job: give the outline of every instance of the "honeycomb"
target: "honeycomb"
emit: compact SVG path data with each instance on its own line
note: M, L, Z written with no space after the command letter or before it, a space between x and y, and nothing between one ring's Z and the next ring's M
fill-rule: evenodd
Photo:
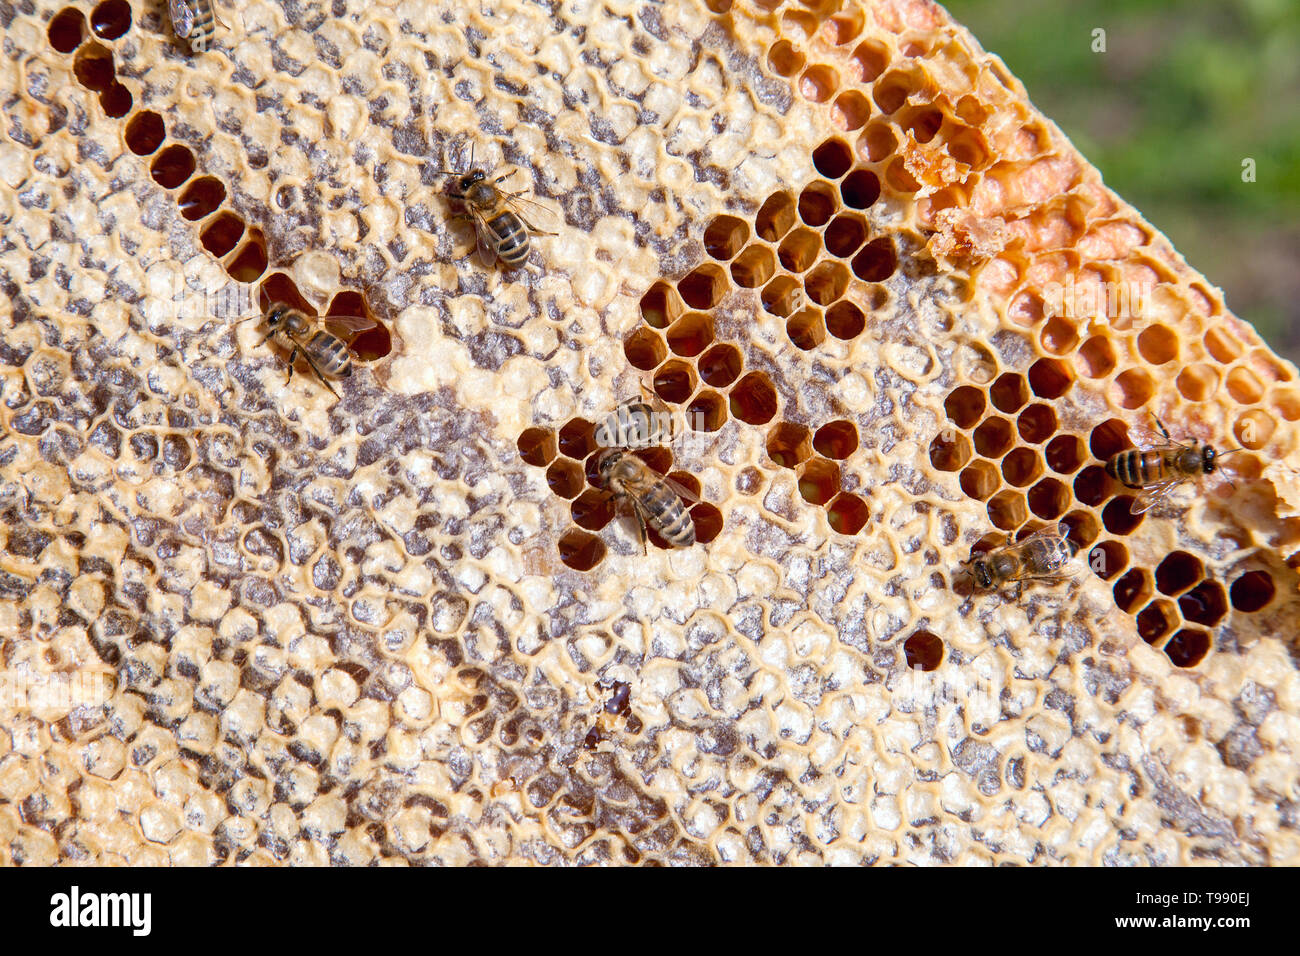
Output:
M1030 104L1022 86L939 7L925 0L575 4L243 3L207 53L188 55L153 6L127 0L73 5L3 4L0 222L0 400L0 860L16 864L984 863L1147 864L1300 862L1296 614L1300 531L1296 374ZM684 423L670 443L636 453L693 492L697 546L646 552L594 475L594 426L621 401L650 392ZM444 170L468 143L486 166L511 167L553 217L524 270L485 269L439 191ZM1102 466L1157 417L1179 438L1238 448L1229 476L1189 484L1141 516ZM334 396L261 341L254 317L275 299L317 315L365 315L377 324L349 342L358 368ZM972 593L960 567L973 553L1062 520L1082 550L1074 579L1014 595Z

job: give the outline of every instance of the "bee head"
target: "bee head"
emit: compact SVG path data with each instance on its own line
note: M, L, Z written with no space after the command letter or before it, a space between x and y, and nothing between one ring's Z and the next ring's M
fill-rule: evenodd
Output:
M1207 444L1202 451L1202 467L1205 474L1212 474L1217 468L1217 453L1213 447Z
M273 330L279 328L283 323L289 311L289 306L283 303L277 302L272 305L270 309L266 314L265 318L268 328Z
M977 584L982 589L991 589L993 585L992 575L990 570L988 561L985 558L981 557L971 561L971 568Z
M613 448L602 451L597 460L597 468L604 484L609 485L611 478L619 467L624 457L624 452L619 449Z

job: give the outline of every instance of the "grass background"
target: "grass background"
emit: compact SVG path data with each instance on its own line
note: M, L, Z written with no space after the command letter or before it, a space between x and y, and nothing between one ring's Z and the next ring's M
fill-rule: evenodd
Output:
M945 0L948 11L972 31L986 49L999 55L1026 87L1033 102L1066 133L1114 189L1170 238L1191 265L1224 290L1229 308L1253 324L1278 352L1300 364L1300 0ZM1242 182L1242 160L1248 157L1256 161L1256 183ZM1093 30L1105 29L1106 53L1093 53Z

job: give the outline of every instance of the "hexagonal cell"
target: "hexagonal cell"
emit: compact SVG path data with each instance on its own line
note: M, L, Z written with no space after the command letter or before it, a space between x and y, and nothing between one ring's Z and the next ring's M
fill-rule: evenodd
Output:
M868 282L881 282L889 278L896 271L898 262L893 240L887 236L870 241L852 260L853 273L859 278Z
M226 188L220 180L210 176L204 176L190 182L182 192L177 201L182 217L189 221L197 221L203 219L217 209L226 196Z
M84 15L74 7L65 7L51 19L47 32L49 42L55 50L63 54L71 53L80 45L86 35L86 25Z
M777 252L782 266L792 272L800 273L810 268L821 253L821 240L818 234L807 228L800 228L787 235Z
M673 324L669 329L666 336L669 347L675 354L686 357L695 357L701 353L713 342L714 332L712 320L708 315L700 313L688 313Z
M1103 580L1110 580L1123 571L1128 566L1129 560L1128 551L1122 543L1115 541L1106 541L1093 548L1088 555L1088 563L1090 570Z
M862 10L852 9L847 9L834 15L828 19L823 27L822 32L827 41L835 45L845 45L860 35L865 24L865 17Z
M765 310L780 317L787 317L795 311L797 306L802 306L803 292L797 279L787 275L778 275L765 286L761 294L761 300Z
M555 494L563 498L570 499L576 498L583 488L585 483L585 474L582 466L574 462L563 459L556 459L548 468L546 477L548 485Z
M799 197L798 208L799 216L806 225L815 228L823 226L834 215L838 202L835 188L828 182L814 182L805 188Z
M726 293L728 285L726 274L720 268L710 265L701 265L678 281L677 287L682 300L693 309L706 310L714 308Z
M1107 502L1103 510L1102 519L1107 531L1116 536L1124 536L1132 534L1141 523L1146 513L1134 515L1131 508L1135 497L1128 495L1120 495Z
M879 77L873 88L873 97L877 105L883 113L891 114L897 111L905 102L914 85L913 81L906 73L896 70Z
M1248 613L1260 611L1272 601L1276 593L1276 588L1271 576L1267 572L1260 570L1252 570L1238 577L1231 586L1230 592L1231 604L1237 610Z
M973 386L960 386L949 393L944 403L945 411L949 419L960 428L970 428L982 417L986 406L985 394L982 390Z
M1228 609L1228 597L1223 587L1218 581L1203 580L1192 589L1178 598L1178 606L1186 622L1212 627L1216 625L1226 616Z
M1109 419L1091 429L1089 443L1093 456L1102 461L1107 461L1120 452L1132 447L1128 437L1128 426L1124 421L1117 419Z
M843 202L847 207L855 209L866 209L873 205L879 198L881 189L878 177L869 170L855 170L843 180L840 186L840 191Z
M1029 485L1039 477L1043 471L1042 463L1036 452L1031 449L1021 447L1011 450L1002 460L1002 473L1005 480L1010 484L1017 487L1023 487Z
M226 265L226 269L231 278L238 282L249 283L256 281L265 271L268 265L268 260L265 240L260 230L250 229L248 238L230 262Z
M1039 403L1032 405L1023 411L1017 421L1017 429L1023 440L1032 444L1039 444L1046 440L1053 435L1057 427L1057 421L1055 413L1049 405Z
M1007 414L1013 414L1021 409L1028 401L1028 389L1023 377L1014 373L1004 373L989 387L989 397L994 407Z
M1171 632L1179 623L1178 614L1172 603L1161 598L1149 604L1138 613L1136 622L1139 635L1147 644L1154 644Z
M918 630L904 641L904 653L908 668L914 670L933 671L941 664L944 654L944 645L941 639L927 630Z
M660 329L666 328L682 314L684 308L674 288L662 279L654 283L642 298L640 304L641 314L644 322L653 328Z
M723 261L731 260L744 246L748 241L750 233L749 226L745 220L730 215L722 215L715 218L705 230L703 240L706 253L716 259Z
M1264 388L1258 377L1246 368L1238 366L1230 370L1225 379L1225 386L1232 399L1240 404L1253 404L1261 400L1264 393Z
M1057 479L1049 477L1038 482L1027 494L1027 502L1030 510L1035 516L1047 520L1055 520L1064 514L1070 503L1069 489Z
M891 125L886 122L877 121L868 124L865 132L859 141L858 146L859 152L866 155L869 161L878 163L893 155L899 147L898 139Z
M806 59L803 54L795 49L789 40L780 40L771 47L767 57L769 68L778 75L787 78L796 74L802 69Z
M625 341L624 350L629 363L635 368L646 371L656 368L667 356L667 349L663 340L657 332L650 328L642 327L635 330Z
M1066 364L1056 359L1042 358L1032 365L1028 374L1030 388L1034 395L1048 400L1058 398L1068 390L1073 380L1072 372Z
M1097 335L1083 342L1076 355L1082 373L1091 378L1102 378L1110 374L1116 366L1116 354L1113 344L1108 337Z
M222 258L234 249L244 234L245 226L244 221L234 214L224 210L204 227L200 235L201 243L207 251L217 258Z
M767 282L775 272L776 262L771 250L765 246L754 245L745 249L730 266L733 280L742 288L756 288Z
M558 549L562 563L575 570L585 572L593 569L603 560L606 554L605 546L600 539L587 532L577 529L571 529L558 541Z
M1184 668L1196 667L1209 652L1211 644L1209 634L1205 631L1185 629L1178 632L1164 647L1165 653L1176 666Z
M1261 409L1251 409L1239 417L1233 427L1233 433L1241 447L1250 450L1258 450L1266 446L1272 437L1277 427L1276 419ZM1241 471L1241 463L1238 461L1234 471Z
M959 471L971 459L971 445L964 434L959 434L943 429L930 444L930 463L941 471Z
M834 69L823 64L819 64L807 68L799 80L798 87L801 94L810 101L818 103L826 102L835 92L839 85L839 77Z
M82 85L95 92L104 92L115 82L115 70L111 52L99 43L92 42L80 47L74 59L74 74Z
M899 125L906 132L910 132L915 140L919 143L928 143L938 134L943 122L943 115L941 111L930 106L917 106L903 112L898 118Z
M1082 441L1074 435L1062 434L1052 439L1045 448L1044 455L1048 468L1060 474L1071 474L1078 469L1087 455L1087 451Z
M837 97L832 107L831 116L832 122L841 129L851 132L860 128L867 122L871 114L871 108L869 100L862 94L854 89L843 93Z
M793 344L802 350L810 350L821 344L826 339L826 328L821 311L817 309L806 309L788 318L786 328L788 336Z
M1112 588L1117 606L1126 613L1134 614L1136 609L1146 604L1153 595L1152 586L1149 573L1140 568L1133 568L1123 575Z
M1176 596L1190 589L1204 577L1204 567L1199 558L1186 552L1174 551L1167 555L1156 569L1155 576L1157 586L1161 593L1171 596Z
M1028 518L1025 499L1023 495L1017 492L1007 490L997 493L988 501L987 508L990 519L995 527L1005 531L1011 531L1021 526Z
M1300 394L1292 390L1279 389L1274 392L1271 398L1272 402L1278 413L1282 418L1288 421L1300 420Z
M962 471L959 481L963 492L973 499L983 501L989 498L1000 486L1000 482L997 469L990 462L977 461L972 463Z
M828 522L833 530L844 535L855 535L866 525L869 516L869 511L866 502L858 496L844 491L836 497L827 508Z
M690 509L690 515L695 528L695 536L698 543L707 544L716 538L723 528L723 517L719 509L707 502L699 502Z
M1005 419L994 417L986 420L976 429L973 436L976 452L985 458L998 459L1012 446L1014 435L1011 423Z
M844 176L851 168L853 160L852 151L848 143L834 136L820 144L813 152L813 163L818 172L829 180L835 180Z
M1223 364L1229 364L1241 357L1245 349L1238 340L1223 328L1216 326L1209 328L1204 337L1204 342L1207 350L1215 360Z
M819 458L811 458L803 467L798 477L798 485L801 496L810 503L816 505L825 505L833 499L840 489L841 477L839 466L835 463Z
M779 422L769 433L766 445L768 455L778 464L787 468L794 469L811 456L812 450L810 432L805 426L788 422Z
M600 531L612 521L616 513L615 497L607 491L595 488L587 488L571 504L571 513L574 523L579 527L589 531Z
M705 383L716 388L722 388L728 386L738 377L743 367L742 355L736 347L728 344L718 344L709 349L696 363L700 376Z
M795 223L795 204L793 199L788 193L778 192L768 197L757 213L755 219L755 232L762 239L769 242L776 242L786 234Z
M1068 527L1067 537L1077 545L1080 550L1087 550L1096 540L1100 531L1099 522L1091 513L1084 511L1072 511L1059 520Z
M558 433L558 446L560 453L569 458L580 461L585 459L598 448L594 433L596 424L581 418L574 418L565 424Z
M856 48L852 54L850 60L859 82L868 83L873 81L884 72L889 63L889 52L883 44L875 41L865 41Z
M660 475L666 475L673 464L673 455L668 449L661 446L655 446L636 450L632 452L643 461L647 466Z
M902 193L913 193L920 190L920 184L912 175L904 158L900 157L892 161L885 170L885 181L896 191Z
M1111 482L1103 467L1094 465L1084 469L1074 480L1074 496L1082 504L1089 507L1095 507L1101 504L1111 492Z
M842 460L850 456L859 446L857 427L851 421L837 420L828 423L819 428L814 436L813 447L820 454L828 458Z
M1159 323L1146 327L1138 336L1137 341L1138 352L1144 360L1153 365L1162 365L1177 359L1179 354L1178 335L1171 329Z
M169 189L178 187L192 175L196 168L196 158L188 148L182 145L175 144L168 147L156 156L151 164L150 171L152 177L159 185Z
M687 421L691 429L695 431L713 432L721 428L727 419L727 405L722 396L715 392L705 389L696 394L687 406L686 411Z
M822 262L810 271L805 277L804 284L808 297L818 305L829 306L844 295L849 283L849 272L842 264L834 262Z
M1215 368L1205 363L1197 363L1180 370L1176 380L1176 386L1180 394L1191 401L1197 402L1206 400L1217 390L1219 383L1219 374Z
M859 307L850 301L843 299L836 302L827 309L825 317L826 329L835 337L844 340L849 340L860 334L865 328L865 315Z
M96 6L91 16L91 27L98 36L110 40L117 39L126 33L132 23L132 12L130 4L124 0L105 0Z
M165 137L165 127L160 114L150 110L143 110L134 115L127 123L124 135L126 143L131 152L141 156L149 155L158 149Z
M768 377L763 372L751 372L742 378L730 391L730 408L733 416L749 424L756 425L764 425L776 415L778 405L777 394Z
M119 82L115 82L99 96L101 107L109 118L121 118L129 113L133 105L133 98L128 88Z
M1136 409L1146 404L1154 396L1155 382L1151 375L1142 369L1131 369L1119 374L1112 383L1111 388L1115 399L1121 407L1128 409Z
M259 286L259 302L263 311L268 311L273 303L282 303L310 315L315 315L315 309L304 297L293 280L286 273L276 272L266 277Z
M1040 340L1045 350L1056 355L1063 355L1073 350L1079 340L1078 334L1073 324L1061 316L1054 316L1047 321L1040 333Z
M689 363L677 360L671 360L662 365L655 373L653 383L654 390L664 401L675 404L682 404L694 393L696 386L695 372Z
M541 427L531 427L522 432L517 440L517 445L522 459L528 464L539 467L546 467L557 455L557 444L554 434L550 429Z

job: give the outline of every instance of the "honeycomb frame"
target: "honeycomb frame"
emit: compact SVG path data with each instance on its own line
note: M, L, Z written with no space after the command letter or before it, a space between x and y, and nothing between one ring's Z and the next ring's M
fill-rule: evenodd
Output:
M229 863L1296 863L1297 604L1297 378L1030 104L1020 84L933 3L739 3L583 6L546 15L525 6L332 8L253 2L202 57L175 50L164 24L130 0L10 12L1 70L20 95L5 106L0 387L0 653L7 675L45 688L75 676L90 699L0 704L0 857L6 862ZM646 389L688 422L681 439L641 456L698 492L696 547L639 551L593 475L595 422ZM519 276L481 268L470 228L450 222L437 177L470 129L491 163L514 165L558 222ZM189 295L234 294L248 319L275 297L322 314L373 316L377 339L350 343L361 368L333 397L304 375L285 386L278 359L230 314L176 313L157 293L179 274ZM1138 517L1101 467L1156 415L1179 437L1240 446L1233 486L1198 482ZM960 566L974 552L1062 519L1084 551L1070 583L1011 595L969 593Z

